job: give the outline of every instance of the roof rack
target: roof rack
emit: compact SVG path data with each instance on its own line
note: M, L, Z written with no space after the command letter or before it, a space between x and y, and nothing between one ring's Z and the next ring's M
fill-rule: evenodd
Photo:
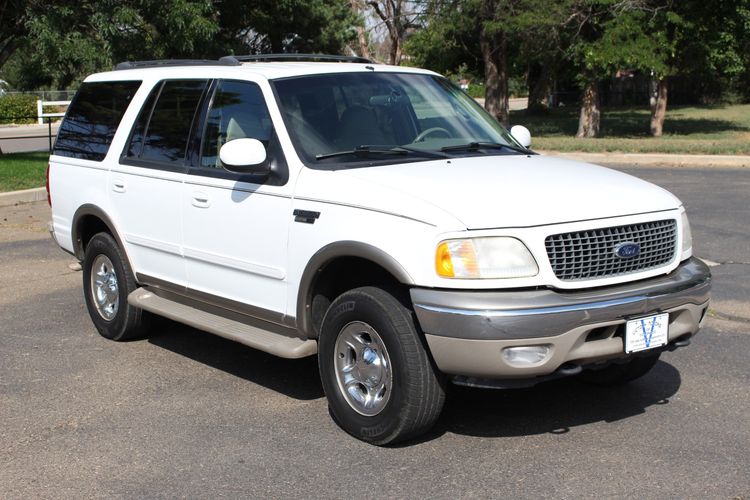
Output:
M279 54L236 55L231 55L220 58L219 61L237 61L237 63L246 62L288 61L300 61L313 62L315 61L328 62L363 63L372 64L375 62L370 59L357 56L349 56L322 54L309 54L287 53Z
M201 60L185 59L163 60L137 61L130 61L122 62L116 65L115 70L123 70L140 68L166 66L207 66L211 65L234 66L240 65L239 61L226 58L222 58L219 60Z

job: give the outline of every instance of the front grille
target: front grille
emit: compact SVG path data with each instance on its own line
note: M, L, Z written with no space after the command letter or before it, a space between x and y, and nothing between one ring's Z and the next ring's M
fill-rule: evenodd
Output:
M558 279L568 281L593 279L633 273L655 268L669 263L674 258L676 247L677 228L675 219L566 233L548 236L545 241L546 250L553 270ZM616 255L615 250L618 245L625 242L634 243L640 246L640 254L631 258L623 258Z

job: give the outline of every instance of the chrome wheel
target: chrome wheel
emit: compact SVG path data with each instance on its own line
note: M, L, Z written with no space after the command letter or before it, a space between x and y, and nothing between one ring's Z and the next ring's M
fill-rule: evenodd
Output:
M102 318L108 321L114 319L117 314L119 305L119 295L118 280L112 262L107 256L100 254L94 260L91 270L91 290L97 311Z
M347 403L358 413L365 416L373 416L379 414L385 407L389 400L392 387L392 369L387 350L383 341L376 331L369 325L363 322L357 321L348 324L340 331L336 341L334 355L334 364L338 386Z

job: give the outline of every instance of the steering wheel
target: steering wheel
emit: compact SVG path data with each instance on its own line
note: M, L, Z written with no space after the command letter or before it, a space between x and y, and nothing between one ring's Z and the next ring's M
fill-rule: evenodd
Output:
M414 143L421 142L430 135L434 133L441 133L449 138L452 137L451 133L447 130L441 127L432 127L423 131L416 136L413 141Z

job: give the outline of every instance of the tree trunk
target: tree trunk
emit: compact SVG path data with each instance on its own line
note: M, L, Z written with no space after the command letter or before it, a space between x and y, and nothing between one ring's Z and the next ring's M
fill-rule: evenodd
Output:
M271 45L271 53L283 53L283 35L279 34L272 34L269 36Z
M367 35L363 19L362 24L358 24L356 28L358 49L358 55L366 58L370 58L370 53ZM365 8L364 2L360 0L350 0L350 4L353 12L358 16L364 12Z
M600 119L599 98L598 83L594 80L589 80L585 85L583 94L579 121L579 125L576 137L581 138L592 138L598 136L600 127Z
M402 42L406 31L401 19L401 1L387 0L382 5L377 1L369 1L367 2L372 8L387 28L390 43L389 58L389 64L394 65L399 65L402 57Z
M401 45L398 36L391 36L390 42L391 42L389 58L389 65L400 65L402 54Z
M4 40L0 45L0 69L13 54L20 44L18 37L14 36L10 36Z
M480 36L480 43L485 69L485 109L491 114L502 124L507 127L509 122L508 81L506 59L506 41L504 35L500 33L489 34L484 27Z
M549 97L552 91L553 75L550 65L546 63L542 64L536 63L529 66L527 81L529 92L527 111L532 114L546 111L550 107Z
M662 135L664 121L666 114L668 92L667 81L666 77L658 80L655 106L652 106L652 112L650 128L651 136L658 137Z
M366 58L370 58L369 44L368 44L366 32L364 26L357 26L357 35L359 51L359 56Z

